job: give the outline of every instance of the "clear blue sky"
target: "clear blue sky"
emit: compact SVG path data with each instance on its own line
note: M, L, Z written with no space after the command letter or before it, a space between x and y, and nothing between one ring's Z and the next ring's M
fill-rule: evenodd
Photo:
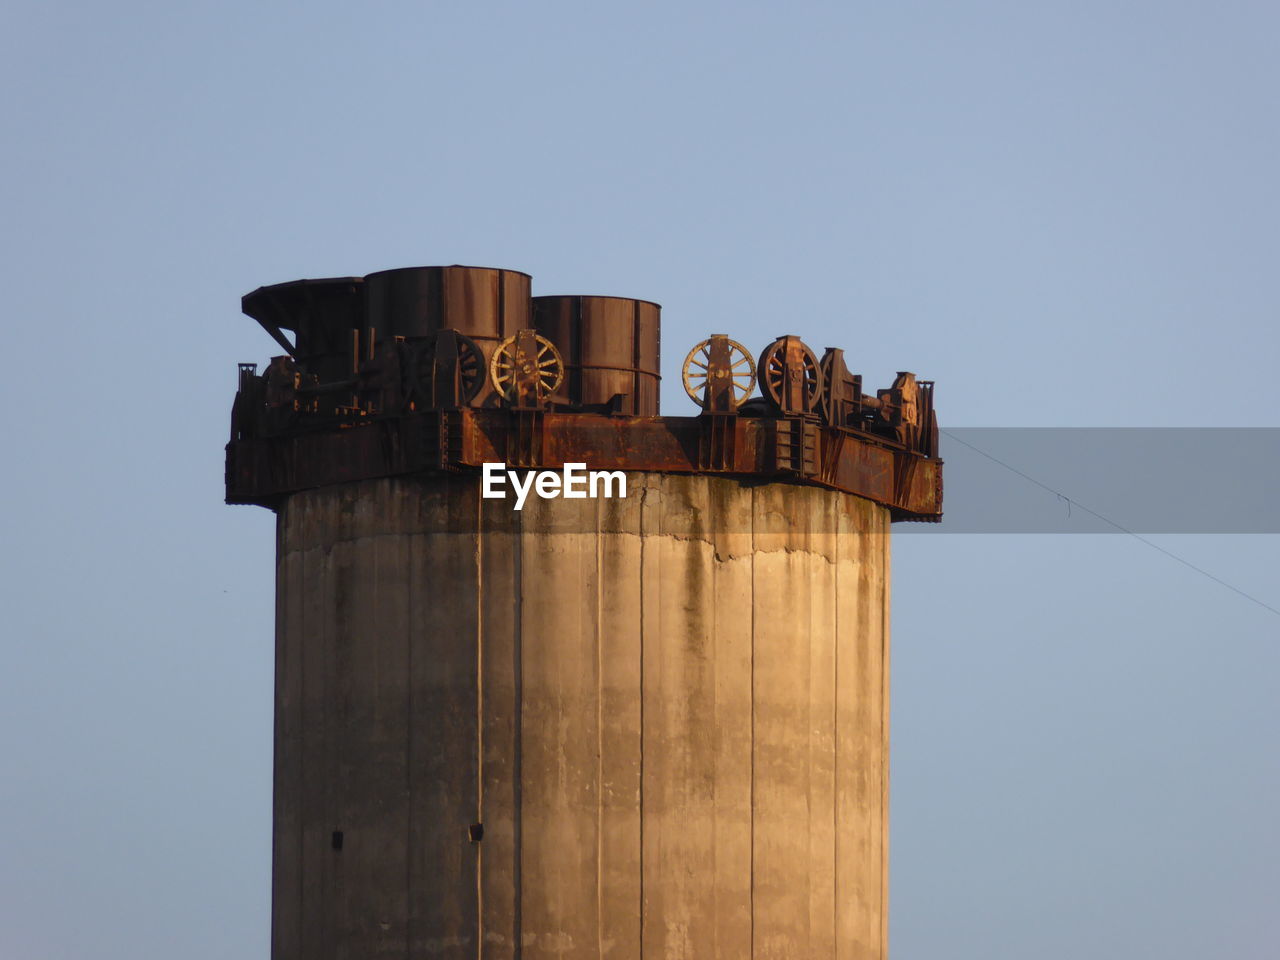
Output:
M273 516L262 509L222 506L222 456L237 361L265 361L274 345L238 308L239 295L262 284L417 264L472 263L527 270L540 293L609 293L663 303L666 412L686 410L675 367L694 340L723 331L756 348L782 332L845 348L850 367L881 387L901 368L935 379L944 426L1275 426L1280 213L1280 14L1273 3L1114 2L821 4L58 3L11 0L0 15L6 448L0 535L0 957L20 960L267 957L269 921ZM1125 536L900 536L896 539L891 947L895 960L1274 957L1280 876L1279 618ZM1280 537L1158 537L1159 543L1279 607Z

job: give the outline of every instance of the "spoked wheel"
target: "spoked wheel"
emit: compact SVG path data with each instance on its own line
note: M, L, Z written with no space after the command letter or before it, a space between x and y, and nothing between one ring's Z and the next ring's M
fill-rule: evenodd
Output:
M684 362L682 372L684 388L689 397L703 409L711 409L720 390L727 389L731 409L735 409L753 393L756 379L754 358L743 345L722 335L717 335L698 344L689 352Z
M823 395L823 377L816 354L796 336L782 336L766 347L760 358L758 370L762 393L780 412L790 415L801 415L815 412L819 409Z
M861 404L861 377L852 375L848 370L842 349L828 347L819 364L823 385L823 394L821 402L821 411L824 421L832 426L843 427L851 425L859 417Z
M458 390L457 403L469 404L483 387L485 362L482 351L471 338L452 330L441 330L434 336L418 345L414 353L414 373L417 385L422 394L437 405L443 403L444 395L452 393L452 384L444 380L456 371Z
M499 343L490 361L489 374L493 388L508 402L515 402L522 394L521 387L534 394L538 401L544 401L555 393L563 381L565 373L564 363L555 345L545 338L530 331L523 331Z

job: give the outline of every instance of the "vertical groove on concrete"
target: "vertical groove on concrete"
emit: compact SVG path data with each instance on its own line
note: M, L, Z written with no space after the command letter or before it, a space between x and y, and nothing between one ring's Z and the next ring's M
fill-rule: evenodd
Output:
M832 687L832 744L833 790L831 811L833 860L832 883L833 888L831 926L833 947L832 954L833 960L839 960L842 945L839 924L839 905L841 901L840 868L841 864L839 819L841 755L840 748L840 649L842 642L842 625L839 613L839 600L841 593L842 551L845 538L841 525L841 512L833 507L834 516L829 526L834 534L832 557L834 562L832 574L833 584L831 615L833 624Z
M638 679L640 726L639 782L640 786L638 802L640 815L639 820L639 882L637 912L640 919L638 943L641 959L645 959L644 936L648 920L645 904L645 875L646 871L644 826L645 820L645 771L647 746L645 708L645 676L648 635L645 598L647 594L645 587L647 506L650 489L647 483L642 493L641 506L639 551L640 555L639 575L641 600L639 612L640 630L640 649Z
M316 917L321 910L333 915L332 920L340 924L343 919L340 892L332 887L331 858L322 847L324 830L334 824L329 773L324 762L332 753L326 701L329 695L328 666L334 631L330 617L322 617L315 635L320 641L304 654L309 663L307 678L310 722L318 734L318 748L308 760L308 781L303 800L313 796L318 803L321 814L320 820L304 839L304 858L310 859L314 865L312 870L304 870L310 882L305 892L309 903L304 905L304 916ZM319 923L304 923L303 941L312 941L308 954L323 958L333 956L335 943L324 935L326 931ZM321 566L318 578L321 582L323 611L336 611L338 606L337 589L327 572L328 561ZM335 560L330 553L326 561ZM307 637L303 643L311 646Z
M326 753L327 739L322 716L324 662L330 631L327 617L317 616L319 622L303 637L303 728L316 731L313 739L303 737L302 761L304 777L303 790L298 802L304 810L310 801L318 805L319 823L313 817L305 817L301 848L302 918L313 918L311 923L302 920L300 940L304 957L325 957L328 953L323 942L316 942L322 929L316 919L332 912L334 906L320 895L325 889L328 871L318 857L323 829L331 821L320 763ZM328 564L321 564L314 575L321 611L330 610L329 583L325 568Z
M406 576L409 587L405 592L405 618L408 625L405 649L405 676L411 680L414 675L414 637L415 609L414 598L418 593L419 582L416 576L417 537L410 535L403 537L406 547ZM406 685L405 770L405 789L409 802L406 830L406 837L412 837L415 812L418 800L413 791L413 773L416 760L414 746L415 684L409 681ZM404 865L409 901L405 924L406 956L412 960L421 936L418 905L424 896L414 872L415 856L406 856Z
M513 771L514 815L513 825L515 860L514 865L514 957L519 960L523 957L524 931L524 800L523 792L524 772L524 657L524 593L523 518L521 513L512 519L512 537L514 568L513 582L514 618L514 641L513 648L515 693L514 702L514 767Z
M849 832L850 767L853 762L849 739L851 696L848 674L851 662L856 662L856 652L849 648L858 638L848 639L857 625L857 617L847 617L847 607L857 588L856 576L851 578L849 550L852 544L847 513L840 509L837 521L837 552L835 612L837 625L836 696L836 792L834 808L835 825L836 947L834 960L854 960L858 956L851 949L851 916L850 903L853 897L849 874L850 845Z
M750 831L750 893L749 897L750 929L750 959L755 960L756 952L756 916L755 897L757 881L756 866L756 758L757 743L756 728L757 704L756 692L757 640L756 617L756 574L757 540L756 522L759 501L756 488L752 487L748 493L752 506L750 567L751 571L751 598L750 641L751 645L749 698L750 708L750 801L749 813Z
M484 642L483 567L483 545L486 538L481 534L483 519L483 500L477 496L474 516L476 534L474 538L475 627L474 640L475 649L476 749L476 797L475 818L482 830L485 817L485 802L484 779L486 772L484 753L486 741L485 737L484 660L486 649ZM476 929L476 960L483 960L485 907L484 898L484 850L482 840L475 843ZM502 291L499 282L499 300L501 304Z
M496 521L511 521L508 505L477 499L486 542L480 555L481 569L474 587L482 610L482 681L484 704L484 784L480 820L484 827L484 837L480 845L483 924L482 956L488 960L512 960L519 953L518 932L519 888L516 797L518 792L516 747L519 727L517 627L518 613L513 599L518 584L514 575L515 535ZM506 513L494 512L497 506Z
M301 639L307 635L308 611L306 603L306 553L293 551L288 517L278 518L277 547L277 647L275 697L276 703L273 806L275 815L273 851L273 892L281 907L272 911L273 957L293 957L301 954L304 895L302 863L306 822L301 802L305 775L301 717L304 709L304 653Z
M835 687L835 658L839 640L834 621L834 586L838 560L834 529L834 503L829 497L813 496L812 507L803 514L808 518L810 549L808 564L813 572L813 587L809 596L810 640L813 652L810 668L811 735L813 739L810 829L810 923L808 948L812 956L833 957L835 950L835 933L832 921L835 907L835 835L833 817L836 790L835 743L838 731L834 717Z
M595 622L594 637L596 677L595 705L596 721L596 765L595 774L597 786L596 801L596 860L595 883L596 917L596 938L597 956L604 956L604 905L602 889L604 870L604 846L603 842L605 789L604 758L604 713L603 634L603 582L602 553L604 537L599 535L594 538L595 582ZM600 500L594 502L595 530L602 530Z
M722 645L721 612L730 600L724 596L721 580L722 564L718 562L717 551L713 544L710 560L710 593L712 601L707 612L708 655L712 661L711 725L715 738L712 749L714 775L712 780L710 805L712 841L710 851L711 907L713 913L711 931L711 955L717 960L722 957L726 939L722 924L725 914L730 907L730 886L722 875L725 864L723 845L732 825L726 806L727 799L723 771L727 761L723 733L725 720L721 689L724 670L729 666ZM716 536L711 532L710 539L715 542ZM715 517L709 516L710 522L715 523Z
M711 718L712 794L710 808L714 837L710 877L714 914L712 954L716 960L743 960L751 951L751 691L752 673L751 499L728 496L726 489L713 486L708 489L707 534L711 544L701 549L711 570L711 591L697 601L709 611L711 642L708 651L711 660L713 713Z
M890 633L891 545L889 536L887 516L876 515L871 519L877 530L868 539L878 547L877 566L881 574L879 605L881 612L881 632L882 728L881 746L882 754L881 845L882 871L879 901L881 920L880 957L887 957L888 935L889 860L888 856L890 799L890 728Z

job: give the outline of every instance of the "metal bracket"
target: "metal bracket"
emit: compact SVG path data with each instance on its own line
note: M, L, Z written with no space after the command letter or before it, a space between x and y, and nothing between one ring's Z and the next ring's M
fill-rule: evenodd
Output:
M735 469L737 447L738 419L733 413L706 412L700 417L701 427L699 450L700 468L709 471L727 472Z
M907 502L918 463L918 458L912 454L900 453L894 456L893 467L893 494L895 502Z
M780 472L792 473L806 477L816 477L819 473L819 426L808 419L798 418L782 418L776 421L774 450L775 469Z
M536 467L542 463L545 435L545 415L542 410L517 408L511 412L507 437L506 461L509 465L519 467Z

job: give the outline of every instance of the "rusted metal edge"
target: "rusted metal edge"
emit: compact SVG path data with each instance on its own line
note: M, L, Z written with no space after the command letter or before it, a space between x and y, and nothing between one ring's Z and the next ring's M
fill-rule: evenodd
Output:
M463 408L408 417L390 418L339 429L233 441L227 445L226 501L233 504L255 504L275 509L285 497L301 490L381 477L444 471L470 471L489 461L530 468L559 469L566 463L586 463L589 469L711 474L805 483L844 491L890 507L893 520L937 521L941 518L942 462L892 445L882 440L790 418L700 417L627 418L581 413L538 412L536 417L523 416L516 410Z

